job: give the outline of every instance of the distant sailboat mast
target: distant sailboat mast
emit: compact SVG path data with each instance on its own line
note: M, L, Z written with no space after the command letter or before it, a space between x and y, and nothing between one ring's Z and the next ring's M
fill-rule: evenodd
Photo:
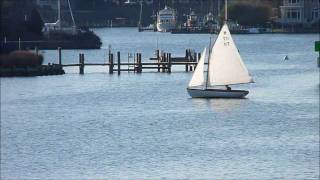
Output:
M140 10L139 19L138 26L139 28L142 27L142 22L141 24L142 18L142 7L143 9L142 5L143 6L142 2L143 4L142 0L140 0Z
M58 24L59 22L58 27L60 31L61 29L61 4L60 0L58 0Z

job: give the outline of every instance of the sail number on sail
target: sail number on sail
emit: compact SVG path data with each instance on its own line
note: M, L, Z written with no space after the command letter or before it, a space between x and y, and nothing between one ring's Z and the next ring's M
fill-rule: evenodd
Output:
M223 41L224 39L224 46L229 46L229 38L226 34L228 33L224 32Z

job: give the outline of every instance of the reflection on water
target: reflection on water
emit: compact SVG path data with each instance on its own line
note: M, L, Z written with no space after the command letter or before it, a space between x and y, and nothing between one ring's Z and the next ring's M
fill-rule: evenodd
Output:
M212 99L196 98L190 98L193 106L193 108L200 110L210 110L214 112L222 113L236 110L239 106L240 107L249 101L250 100L245 98L243 99L226 99L216 98Z

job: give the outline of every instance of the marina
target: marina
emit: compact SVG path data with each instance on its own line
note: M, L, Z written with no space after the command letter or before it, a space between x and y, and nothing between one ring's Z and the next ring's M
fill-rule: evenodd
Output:
M144 69L142 74L126 73L108 75L108 66L85 66L85 75L79 74L79 67L63 67L67 74L55 76L1 78L1 179L20 177L30 178L74 179L107 177L113 179L162 177L171 179L186 178L194 179L211 177L237 179L282 178L317 179L319 175L318 152L319 120L319 71L316 60L319 54L314 51L314 40L319 36L315 34L275 35L263 34L261 35L234 35L233 37L256 83L244 86L251 90L246 99L191 99L186 91L186 85L191 78L193 72L185 72L184 66L174 66L171 74ZM127 62L127 52L139 52L145 57L154 57L154 53L156 37L149 32L137 32L135 28L115 28L111 29L93 29L102 39L104 45L102 50L62 50L62 64L78 63L79 54L85 54L85 63L104 63L108 61L108 44L112 44L113 52L120 51L123 63ZM202 34L174 35L167 33L156 33L159 37L159 49L182 57L186 54L183 49L191 48L200 53L204 45L209 43L209 36ZM45 63L59 63L57 50L39 51L44 55ZM143 62L155 62L142 57ZM282 61L287 54L289 61Z
M232 1L230 7L225 0L224 24L210 22L215 26L221 26L219 34L209 33L174 33L175 20L182 16L174 10L181 5L180 12L189 11L188 7L196 7L205 14L219 0L206 3L202 1L171 1L170 7L160 1L142 1L128 0L122 4L118 1L65 1L71 12L71 2L76 4L76 10L86 10L88 17L82 16L93 23L97 17L109 16L107 21L120 18L122 23L134 24L138 21L138 27L91 28L87 30L99 38L99 49L81 48L88 39L84 38L76 47L70 49L59 43L46 50L40 46L26 47L25 38L39 31L41 27L40 16L30 5L44 5L43 10L49 6L56 7L56 1L14 1L4 0L6 23L20 18L24 23L16 26L6 24L5 32L13 37L18 37L18 33L9 30L15 27L26 28L24 39L18 38L18 48L0 53L0 128L0 179L130 179L313 179L318 180L320 176L319 154L320 102L320 87L319 76L320 50L319 33L301 34L281 34L257 33L258 29L253 29L251 34L234 33L232 26L238 25L228 21L228 7L244 8L256 15L246 19L257 20L261 11L280 6L282 22L296 17L312 3L320 3L312 1L286 1L282 3L252 0L256 5L249 4L244 1ZM154 14L158 8L158 23L143 29L143 8L145 13ZM184 27L191 29L203 26L197 23L197 14L190 9L190 14L185 16L188 20ZM30 22L21 12L26 9L33 12ZM239 12L238 18L246 17L245 12ZM39 25L34 29L30 28L34 24ZM127 19L125 13L133 16ZM148 31L156 27L158 31ZM2 42L8 42L6 36ZM316 20L314 11L312 17Z

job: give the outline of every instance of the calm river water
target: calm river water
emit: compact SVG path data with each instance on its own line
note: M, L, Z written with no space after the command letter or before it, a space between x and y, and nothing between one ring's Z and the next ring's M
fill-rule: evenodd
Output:
M120 76L107 74L106 67L85 67L85 75L78 75L78 68L66 68L67 74L59 76L12 78L1 78L1 179L94 179L98 178L119 179L148 179L152 178L189 179L319 179L319 70L316 64L317 55L314 51L314 41L320 39L318 34L267 34L263 35L233 35L234 39L246 64L256 83L241 87L250 91L247 99L191 99L185 90L192 73L183 72L184 68L174 68L171 74L153 72L138 74L124 72ZM102 50L63 50L63 63L77 62L79 52L85 53L86 62L102 62L106 60L108 45L111 44L114 52L120 50L125 60L128 53L141 52L143 59L150 58L157 47L170 52L175 56L184 55L185 48L192 48L199 52L209 43L209 35L173 35L168 33L138 32L133 28L94 29L103 40ZM57 51L43 51L46 63L51 62L57 63ZM289 61L283 61L285 54L289 57Z

